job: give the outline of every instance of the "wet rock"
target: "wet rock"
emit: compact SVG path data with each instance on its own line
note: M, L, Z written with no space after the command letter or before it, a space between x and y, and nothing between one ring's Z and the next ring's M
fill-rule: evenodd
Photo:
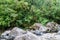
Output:
M16 27L12 29L10 33L10 35L12 35L16 37L17 36L22 35L26 32L25 31L17 27Z

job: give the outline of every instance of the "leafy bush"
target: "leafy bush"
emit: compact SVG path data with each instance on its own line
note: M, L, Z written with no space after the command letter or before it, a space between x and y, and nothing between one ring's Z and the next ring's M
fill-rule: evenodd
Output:
M59 23L60 19L60 0L28 0L30 1L26 0L1 0L3 1L0 0L0 28L10 27L19 26L23 28L27 28L34 23L37 22L41 23L45 25L46 23L50 21L54 21Z

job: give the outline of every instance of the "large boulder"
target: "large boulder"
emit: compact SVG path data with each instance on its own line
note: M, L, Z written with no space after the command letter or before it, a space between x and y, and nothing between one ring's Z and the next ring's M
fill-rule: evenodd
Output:
M10 33L10 35L12 35L16 37L17 36L22 35L26 32L25 31L17 27L16 27L12 29Z

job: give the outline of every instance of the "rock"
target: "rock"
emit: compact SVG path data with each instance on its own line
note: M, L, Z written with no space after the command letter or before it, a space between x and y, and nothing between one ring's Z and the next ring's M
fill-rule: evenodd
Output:
M5 31L5 32L1 34L0 40L60 40L60 31L59 31L55 33L42 33L45 32L38 29L29 31L25 31L17 27L16 27L11 30ZM40 27L42 27L41 25ZM45 29L44 27L43 29Z
M3 34L2 32L0 39L3 40L13 40L15 38L11 35L9 35L11 31L9 29L7 32L6 30Z
M38 38L39 37L30 32L26 32L28 33L20 36L18 36L13 40L41 40Z
M60 31L59 30L56 34L56 35L60 35Z
M5 39L0 39L3 40L7 40Z
M56 40L60 40L60 35L56 35L51 39Z
M46 28L47 26L48 28L47 32L58 32L58 24L54 22L49 22L46 24Z
M37 35L37 36L41 36L43 33L38 30L33 31L35 32L31 32L33 33Z
M16 37L17 36L22 35L26 32L25 31L17 27L16 27L12 29L10 33L10 35L12 35Z
M56 33L47 33L45 34L44 34L41 36L40 37L41 40L54 40L54 35L55 37Z
M58 31L58 34L60 34L60 31Z
M60 25L58 25L58 31L60 31Z
M10 30L6 31L3 33L2 34L0 38L3 39L9 40L13 40L15 37L20 35L20 36L26 33L25 31L17 27L13 28L10 32Z
M6 31L0 35L4 35L8 36L11 31L9 30L7 31Z
M56 33L45 33L47 34L43 34L42 37L47 38L54 37L55 34L56 36Z
M26 39L24 40L40 40L39 37L34 34L30 32L27 32L27 34L24 38Z
M46 31L48 29L46 27L39 23L34 23L36 24L33 24L30 28L34 30L38 30L42 32Z
M7 31L5 31L5 32L1 34L1 38L4 39L8 39L9 37L9 33L12 31L9 30Z
M41 26L39 29L39 31L43 32L47 32L46 31L48 28L44 26Z
M48 40L46 38L40 37L41 40Z
M26 35L22 35L20 36L16 36L14 40L24 40L24 36Z

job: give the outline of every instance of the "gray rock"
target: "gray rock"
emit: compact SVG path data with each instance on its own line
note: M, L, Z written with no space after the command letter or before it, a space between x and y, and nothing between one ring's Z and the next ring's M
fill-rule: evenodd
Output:
M24 38L26 39L24 40L40 40L39 37L34 34L30 32L27 32L27 34Z
M54 40L54 37L56 33L48 33L44 34L41 36L40 37L41 40Z
M12 31L8 30L3 33L0 35L5 35L5 36L11 32Z
M9 30L7 31L6 31L3 33L2 33L0 38L3 39L9 39L9 33L12 31Z
M58 31L60 31L60 25L58 25Z
M6 31L5 32L1 34L0 40L60 40L60 31L59 31L56 33L43 33L43 31L42 31L38 29L39 30L35 29L37 30L27 31L27 32L17 27L13 28L10 32L10 30ZM45 28L44 27L44 29L45 29ZM36 34L36 35L35 36L35 34ZM41 36L38 36L39 35Z
M43 33L38 30L33 31L35 32L31 32L33 33L37 35L37 36L41 36Z
M20 36L18 36L13 40L41 40L38 38L39 37L34 34L30 32L26 32L28 33Z
M12 40L17 36L19 36L20 34L20 36L24 34L25 32L25 31L17 27L13 28L10 32L10 30L6 31L3 33L2 32L1 39Z
M57 35L60 35L60 31L59 32L58 30Z
M60 33L60 31L57 32Z
M10 35L12 35L16 37L17 36L22 35L26 32L25 31L17 27L16 27L12 29L10 33Z
M25 40L24 36L25 38L25 35L20 35L22 36L16 36L14 40Z
M53 38L56 40L60 40L60 35L55 35Z
M10 36L1 36L0 40L1 39L2 40L3 39L8 40L12 40L16 37Z
M0 39L3 40L7 40L5 39Z

